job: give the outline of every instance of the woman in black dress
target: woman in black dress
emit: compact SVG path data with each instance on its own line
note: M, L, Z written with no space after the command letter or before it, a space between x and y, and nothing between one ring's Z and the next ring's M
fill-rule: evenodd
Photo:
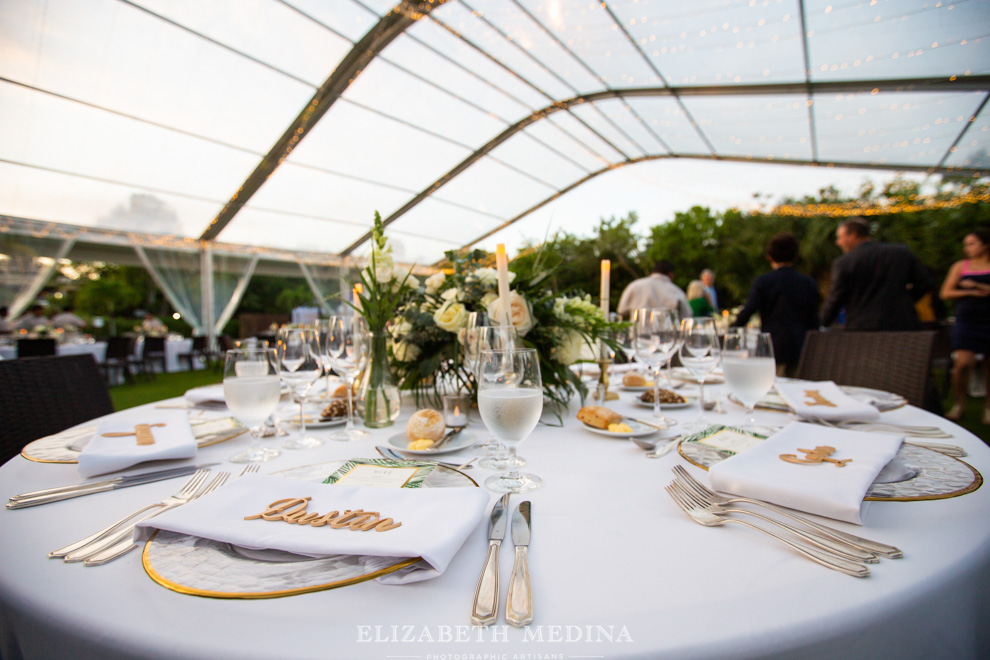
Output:
M969 376L979 354L984 355L984 368L990 382L990 229L978 229L966 235L963 242L963 249L966 259L957 262L952 266L940 292L942 300L955 300L955 320L952 336L952 347L954 351L953 390L956 403L945 417L956 421L962 417L965 406ZM982 422L990 425L990 390L988 390Z

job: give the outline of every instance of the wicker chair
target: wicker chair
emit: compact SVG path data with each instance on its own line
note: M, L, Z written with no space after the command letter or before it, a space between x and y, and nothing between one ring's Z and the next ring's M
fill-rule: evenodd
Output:
M142 373L153 376L154 372L152 368L155 362L160 364L162 373L167 372L167 364L165 343L166 339L163 337L144 337L141 357Z
M180 353L178 356L178 361L187 363L189 372L194 370L194 359L201 359L208 362L214 354L209 350L208 343L208 337L200 335L192 337L192 343L190 351L186 353Z
M796 378L810 380L832 380L838 384L879 389L904 396L911 405L924 408L931 400L925 396L933 389L931 379L931 362L936 332L932 331L886 332L833 331L824 332L811 331L806 336L796 373Z
M113 336L108 339L104 362L100 365L109 385L117 384L122 379L129 383L133 383L133 373L131 368L135 360L134 356L135 338L126 336Z
M91 419L114 411L105 381L93 356L89 354L67 356L28 358L0 361L0 417L3 421L3 431L0 435L0 463L19 453L24 445L38 438L55 433Z
M35 339L18 339L17 344L17 354L18 358L28 357L53 356L57 354L56 340L52 338L39 338Z

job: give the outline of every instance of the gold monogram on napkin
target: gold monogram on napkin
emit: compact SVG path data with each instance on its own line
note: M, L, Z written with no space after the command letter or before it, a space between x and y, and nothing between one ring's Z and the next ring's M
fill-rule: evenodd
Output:
M836 407L836 404L824 397L819 390L804 390L804 395L812 400L808 401L804 401L805 405L810 406L819 406Z
M362 509L348 509L342 512L335 510L327 514L307 513L307 507L311 497L297 497L278 500L269 504L264 512L244 517L244 520L282 521L290 524L307 525L314 527L328 526L334 529L348 528L353 531L369 531L374 528L378 533L401 527L402 522L396 522L391 518L381 518L379 512L366 512Z
M813 450L801 449L797 449L806 455L804 459L799 458L793 454L781 454L779 458L787 462L799 464L820 464L824 462L832 463L839 467L844 467L847 463L852 462L852 459L833 459L828 457L836 452L835 447L827 446L818 446Z
M136 445L153 445L155 442L151 429L153 427L165 427L166 423L157 423L153 424L136 424L134 432L120 432L102 433L103 437L121 437L136 436L137 441Z

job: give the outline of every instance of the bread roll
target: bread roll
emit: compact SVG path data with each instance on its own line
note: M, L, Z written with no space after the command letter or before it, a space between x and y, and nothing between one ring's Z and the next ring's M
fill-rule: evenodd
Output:
M587 406L580 409L577 415L578 420L591 426L601 429L607 429L609 425L621 422L623 416L607 408L599 406Z
M635 387L646 386L648 382L647 379L640 374L635 372L628 372L623 376L622 383L626 386Z
M426 439L435 441L440 439L443 435L446 428L442 415L438 411L431 409L423 409L418 411L410 418L406 429L408 437L412 440Z

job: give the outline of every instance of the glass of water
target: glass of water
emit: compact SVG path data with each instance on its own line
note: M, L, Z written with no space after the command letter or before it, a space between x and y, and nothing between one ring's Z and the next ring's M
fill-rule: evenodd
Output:
M771 390L776 376L776 369L772 339L769 333L742 332L727 335L724 340L722 362L725 379L730 390L735 397L746 408L747 428L757 428L754 411L756 403Z
M484 484L492 491L517 493L538 489L543 483L537 475L520 473L514 463L516 449L520 443L530 435L539 421L543 406L543 394L538 352L534 349L507 349L501 350L482 351L480 356L478 404L482 419L491 433L507 447L509 456L509 471L501 475L489 477Z
M253 442L248 449L233 456L228 460L237 463L265 461L280 455L278 450L260 446L260 426L275 410L279 402L281 390L276 351L270 348L252 348L228 350L225 355L223 387L226 404L235 417L248 427Z

